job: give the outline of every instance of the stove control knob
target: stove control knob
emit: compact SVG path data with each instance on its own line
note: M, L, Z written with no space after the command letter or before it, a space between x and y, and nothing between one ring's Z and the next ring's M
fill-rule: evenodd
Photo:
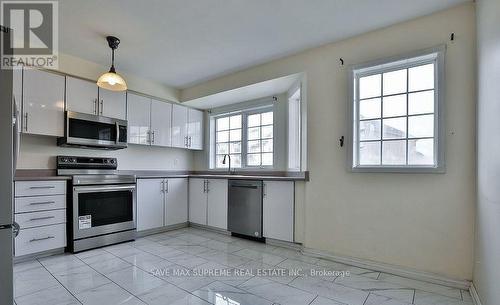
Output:
M76 163L77 162L76 158L71 158L71 163Z
M105 159L103 160L104 164L108 164L109 162L109 160L107 159Z
M113 164L115 164L115 160L114 159L110 159L110 163Z
M64 163L67 163L68 162L68 158L64 157L62 159L61 157L61 161Z

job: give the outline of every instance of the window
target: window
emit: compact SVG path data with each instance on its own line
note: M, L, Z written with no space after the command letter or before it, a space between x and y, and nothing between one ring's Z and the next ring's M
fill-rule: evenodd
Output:
M370 65L365 65L353 68L352 75L353 86L352 113L353 122L352 147L352 169L362 171L430 171L443 170L443 158L440 132L442 128L440 106L442 95L440 86L443 78L442 72L443 50L434 50L427 53L412 57Z
M241 163L242 131L242 114L218 118L216 120L216 159L216 168L227 168L229 163L223 164L223 159L225 154L229 154L231 158L231 166L235 168L241 168Z
M231 166L234 168L246 168L273 167L274 163L274 143L273 139L274 133L274 117L272 107L264 107L264 108L241 111L237 113L219 115L214 118L215 126L215 168L227 168L229 163L223 164L224 155L229 154L231 157Z
M268 112L252 114L247 116L247 166L273 166L273 111Z

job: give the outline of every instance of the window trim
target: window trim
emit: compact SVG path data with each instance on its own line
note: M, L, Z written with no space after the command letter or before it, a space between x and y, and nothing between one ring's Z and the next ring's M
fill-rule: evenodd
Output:
M227 171L227 168L217 167L216 139L217 129L216 124L217 119L237 115L242 115L241 157L241 167L237 168L231 168L240 171L251 170L274 170L276 165L276 150L275 131L276 133L275 114L274 103L268 103L263 105L239 110L220 113L211 116L210 118L214 123L214 137L209 140L210 150L211 148L214 152L209 163L214 165L210 170L219 171ZM247 119L249 115L261 113L265 113L266 112L273 112L273 165L269 166L248 166L247 161L248 123Z
M349 68L349 89L348 112L348 129L349 133L346 143L348 149L347 160L348 170L352 172L379 173L445 173L445 152L444 99L445 95L444 58L446 47L444 44L436 47L407 54L369 62L357 65L354 65ZM359 127L357 99L358 94L355 90L359 89L355 82L360 76L383 73L424 64L431 62L435 63L434 78L435 101L434 110L434 151L436 162L434 166L422 165L394 165L362 166L355 164L357 157L355 154L359 148L356 138Z

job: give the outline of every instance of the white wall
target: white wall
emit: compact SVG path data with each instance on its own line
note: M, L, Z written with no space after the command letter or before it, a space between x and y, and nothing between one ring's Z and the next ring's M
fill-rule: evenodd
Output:
M56 155L84 156L97 156L116 157L118 160L118 169L123 170L188 170L192 168L193 157L191 152L183 149L173 148L148 147L137 145L130 145L125 149L114 151L60 147L56 146L56 138L36 135L21 135L21 141L20 154L17 169L56 169Z
M474 4L469 3L439 13L310 50L207 82L181 91L181 100L188 100L290 74L305 72L307 76L306 94L308 105L308 157L311 181L305 184L301 194L304 198L303 214L296 217L303 220L305 246L348 256L358 257L440 274L459 279L471 279L473 260L473 228L475 193L475 27ZM347 135L348 65L399 55L435 46L447 43L445 74L446 158L447 170L445 174L383 174L349 173L346 168L346 148L338 147L338 137ZM453 31L457 40L450 44L449 39ZM339 60L342 56L346 64L340 67Z
M499 123L500 105L500 0L477 0L477 17L478 103L477 132L478 136L477 149L477 188L478 194L476 212L476 234L474 276L473 280L483 305L494 305L500 303L500 291L499 287L500 279L500 127Z
M132 145L125 149L117 151L108 151L58 147L56 143L56 138L31 135L21 135L20 156L18 162L18 169L55 169L55 156L60 155L95 156L110 156L118 158L119 169L165 170L174 169L184 170L193 168L193 153L187 150L172 148L163 148ZM101 74L110 68L103 66L76 57L64 54L59 54L59 71L69 74L95 80ZM172 101L179 101L179 90L145 79L137 77L129 73L118 71L126 80L129 89Z

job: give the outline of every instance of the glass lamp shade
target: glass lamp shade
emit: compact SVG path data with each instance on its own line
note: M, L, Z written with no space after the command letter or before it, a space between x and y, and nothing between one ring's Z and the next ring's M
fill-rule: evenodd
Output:
M107 72L100 76L98 80L97 81L97 85L102 88L113 91L123 91L127 90L127 86L125 81L121 76L114 72Z

